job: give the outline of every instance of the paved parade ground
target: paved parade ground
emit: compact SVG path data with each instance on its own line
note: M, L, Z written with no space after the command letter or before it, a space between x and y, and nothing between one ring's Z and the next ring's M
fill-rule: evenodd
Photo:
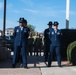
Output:
M18 63L16 67L17 68L11 68L11 60L10 59L2 61L0 61L0 75L76 75L76 66L73 66L66 61L62 61L62 67L58 67L57 64L57 63L55 60L52 64L52 67L47 67L47 61L45 64L44 59L44 57L42 56L28 56L28 68L27 69L23 68L20 68L20 64L22 63Z

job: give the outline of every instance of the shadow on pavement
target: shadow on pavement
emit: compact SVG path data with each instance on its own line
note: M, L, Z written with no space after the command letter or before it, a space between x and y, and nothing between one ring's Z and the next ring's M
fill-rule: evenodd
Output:
M39 68L39 61L42 62L44 62L43 59L44 61L43 57L35 56L27 56L27 62L28 68ZM0 68L12 68L12 60L10 59L6 59L8 60L4 60L0 61ZM21 62L19 62L18 64L17 62L16 68L20 68ZM41 60L39 60L40 57Z
M31 68L49 68L47 66L47 62L44 62L44 56L27 56L27 61L28 65L27 63L28 69ZM12 60L11 59L7 59L7 60L0 61L0 68L11 68L12 66ZM71 64L70 64L66 61L62 61L62 67L71 67L73 65ZM16 68L20 68L21 62L19 62L18 64L17 62ZM56 65L57 64L50 66L52 67L59 67ZM58 61L53 61L56 62ZM40 64L41 64L41 65L40 66Z

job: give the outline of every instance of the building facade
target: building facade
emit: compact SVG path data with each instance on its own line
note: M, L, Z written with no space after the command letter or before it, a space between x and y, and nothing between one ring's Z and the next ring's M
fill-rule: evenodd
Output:
M7 28L5 31L5 35L8 36L12 36L14 31L14 28Z

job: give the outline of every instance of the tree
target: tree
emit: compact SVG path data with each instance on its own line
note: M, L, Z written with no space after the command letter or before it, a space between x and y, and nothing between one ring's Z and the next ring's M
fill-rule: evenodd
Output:
M35 34L35 26L34 26L30 24L27 25L30 30L30 31L34 36Z

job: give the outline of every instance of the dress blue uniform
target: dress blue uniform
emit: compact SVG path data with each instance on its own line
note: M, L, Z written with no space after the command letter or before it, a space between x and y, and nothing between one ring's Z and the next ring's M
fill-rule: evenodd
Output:
M50 31L52 28L52 22L51 20L47 25L49 25L50 26L51 24L51 27L48 28L44 30L44 51L45 61L49 60L48 59L48 54L50 50L50 43L51 43L49 38L50 36Z
M48 63L48 67L50 67L53 59L53 53L55 48L55 50L56 54L58 63L59 68L61 65L61 61L60 52L61 40L61 35L62 35L60 30L58 29L54 30L53 28L50 32L50 42L51 40L50 49L50 53Z
M21 56L22 56L22 66L25 67L27 66L27 54L26 53L28 52L26 50L27 49L27 39L29 35L29 31L28 28L23 26L22 27L18 26L14 28L14 55L13 55L13 61L12 62L14 68L17 62L17 59L18 59L18 54L19 54L19 52L21 52ZM20 50L20 51L19 51Z
M50 36L50 30L53 28L47 28L46 30L45 28L44 35L44 50L45 60L46 62L48 58L48 54L50 50L50 44L51 42L49 38Z

